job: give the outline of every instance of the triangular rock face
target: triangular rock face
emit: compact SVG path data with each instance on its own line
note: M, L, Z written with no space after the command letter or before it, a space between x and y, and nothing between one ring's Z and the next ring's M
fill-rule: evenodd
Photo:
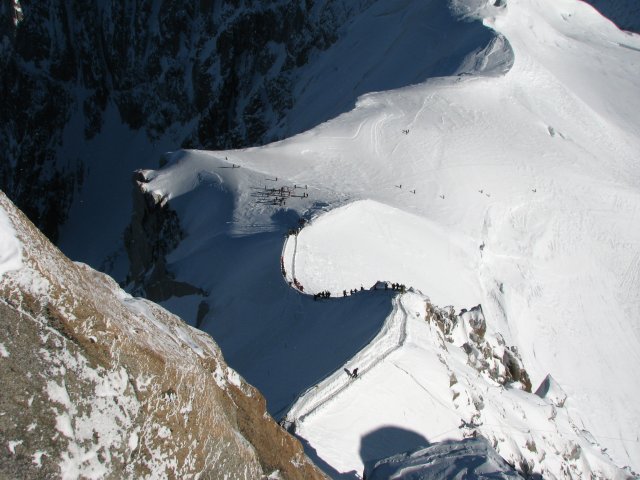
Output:
M190 327L169 312L148 301L132 298L120 289L111 278L66 259L0 191L2 246L16 240L21 247L20 258L0 259L5 268L0 268L0 429L1 435L0 476L12 478L74 478L85 477L116 478L259 478L279 472L279 478L325 478L306 457L299 442L284 431L266 414L264 398L227 366L211 337Z

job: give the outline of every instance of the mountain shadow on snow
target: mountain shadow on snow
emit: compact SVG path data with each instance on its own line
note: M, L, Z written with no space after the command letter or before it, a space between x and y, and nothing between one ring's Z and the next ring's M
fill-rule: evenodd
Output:
M370 461L388 457L399 452L405 452L427 447L431 444L424 436L416 432L403 428L395 426L384 426L368 433L361 437L360 450L360 456L365 464Z
M479 437L460 440L451 440L435 443L424 448L410 452L398 454L381 460L366 462L363 479L370 480L406 479L419 480L433 480L447 478L463 478L469 480L475 480L520 479L525 478L518 473L515 468L504 461L491 446L485 438Z

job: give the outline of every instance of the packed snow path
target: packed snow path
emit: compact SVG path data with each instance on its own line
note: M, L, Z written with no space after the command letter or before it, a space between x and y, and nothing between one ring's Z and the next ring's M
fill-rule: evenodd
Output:
M286 425L294 425L317 412L329 402L333 400L353 382L358 380L395 350L403 345L406 337L406 329L407 313L402 303L404 294L393 297L393 309L377 336L362 350L354 357L320 383L310 388L301 395L287 413L284 420ZM357 368L358 373L356 378L352 378L345 370L353 371Z

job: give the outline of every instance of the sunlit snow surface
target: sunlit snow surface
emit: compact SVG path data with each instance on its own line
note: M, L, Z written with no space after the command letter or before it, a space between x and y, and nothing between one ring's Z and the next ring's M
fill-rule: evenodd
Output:
M225 152L178 152L164 170L149 173L148 189L169 197L188 235L168 260L177 277L210 291L211 309L203 325L219 341L231 366L265 392L272 413L282 414L302 391L318 383L359 353L393 312L390 293L366 292L346 298L316 301L289 288L280 276L280 255L287 271L311 293L329 289L334 295L384 279L416 288L438 305L452 304L458 309L482 303L489 335L502 334L507 344L517 346L535 388L550 373L568 396L555 426L563 440L550 438L546 401L514 389L491 393L498 387L475 377L454 348L440 361L433 334L419 317L425 297L414 294L406 342L300 426L299 433L335 472L361 471L363 459L358 443L370 433L387 426L409 430L429 442L462 436L457 427L466 410L453 404L448 370L464 375L471 396L484 391L485 435L502 439L497 452L513 460L529 436L535 436L536 449L526 459L546 465L548 475L563 476L555 458L574 458L574 451L557 452L574 441L583 452L575 471L585 475L594 468L607 477L615 474L601 465L608 454L614 464L640 470L640 405L636 378L640 363L640 163L640 36L621 32L586 4L572 0L508 0L506 7L477 7L487 2L470 2L485 25L505 36L465 63L484 70L481 74L440 78L397 90L364 95L350 112L290 139L260 148ZM263 191L296 184L309 197L289 199L284 208L259 202ZM299 213L313 219L283 250L283 234L296 224ZM418 46L411 61L420 62Z

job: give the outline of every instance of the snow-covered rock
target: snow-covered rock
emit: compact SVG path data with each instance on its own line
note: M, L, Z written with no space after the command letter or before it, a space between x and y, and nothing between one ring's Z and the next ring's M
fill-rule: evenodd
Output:
M209 337L153 303L127 295L109 277L66 258L0 192L0 236L3 255L0 272L0 377L3 381L0 396L0 476L11 478L263 478L325 478L308 459L298 441L286 433L266 412L263 396L227 366L218 347Z

